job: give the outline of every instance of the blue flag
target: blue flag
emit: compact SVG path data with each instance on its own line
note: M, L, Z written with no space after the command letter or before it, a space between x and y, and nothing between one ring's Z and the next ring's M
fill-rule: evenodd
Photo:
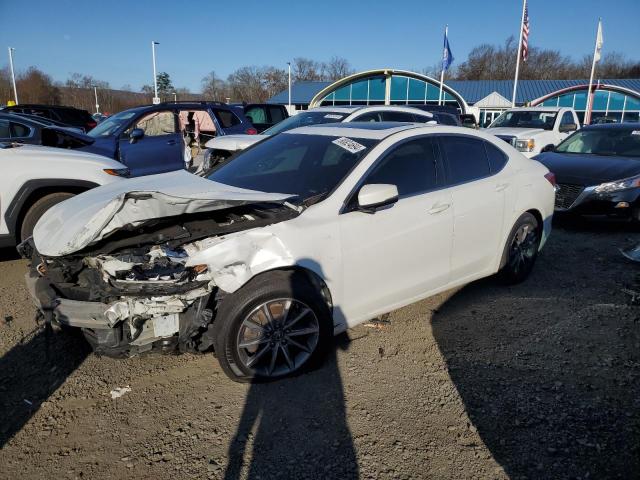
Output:
M442 63L442 70L444 71L448 70L449 66L453 63L454 59L451 50L448 39L447 30L445 30L444 43Z

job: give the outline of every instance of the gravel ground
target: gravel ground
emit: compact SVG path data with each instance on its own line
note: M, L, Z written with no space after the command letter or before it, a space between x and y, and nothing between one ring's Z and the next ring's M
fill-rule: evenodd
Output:
M638 229L627 225L564 220L557 226L529 281L515 287L503 287L490 278L398 310L372 328L360 326L339 337L327 363L314 371L272 384L242 385L228 381L211 355L150 355L124 360L100 358L88 351L81 337L58 332L47 339L34 323L34 310L22 283L26 263L7 251L0 253L0 478L263 478L551 478L640 478L640 310L621 289L640 289L640 266L625 260L616 249L639 241ZM132 390L114 401L108 392L126 385Z

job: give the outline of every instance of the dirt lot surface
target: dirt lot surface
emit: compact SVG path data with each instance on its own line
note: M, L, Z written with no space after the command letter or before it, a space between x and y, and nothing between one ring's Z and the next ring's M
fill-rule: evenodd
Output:
M327 362L315 371L272 384L242 385L228 381L211 355L147 356L123 360L99 358L89 352L81 338L57 333L47 341L34 322L34 309L22 284L25 262L4 251L0 266L0 478L262 478L516 478L640 478L640 309L621 288L639 289L640 265L625 260L616 249L640 241L637 227L604 223L564 222L557 226L530 279L522 285L505 288L490 278L394 312L377 328L359 326L340 339ZM114 401L109 391L127 385L132 390Z

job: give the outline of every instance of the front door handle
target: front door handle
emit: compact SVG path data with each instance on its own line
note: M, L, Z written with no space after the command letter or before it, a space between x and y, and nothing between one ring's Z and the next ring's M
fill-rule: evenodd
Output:
M497 184L495 188L496 192L501 192L505 190L509 185L509 183L504 183L500 184Z
M437 203L433 205L431 209L428 210L429 214L436 214L442 212L446 210L450 207L450 203L445 203L447 204L441 203Z
M169 145L174 145L176 144L176 140L168 140L167 143Z

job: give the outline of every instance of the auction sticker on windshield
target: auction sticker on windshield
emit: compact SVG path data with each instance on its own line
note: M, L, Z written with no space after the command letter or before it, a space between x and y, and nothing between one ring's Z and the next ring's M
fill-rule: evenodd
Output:
M342 137L337 139L331 142L343 148L349 152L354 154L359 152L367 148L365 146L353 140L346 137Z

